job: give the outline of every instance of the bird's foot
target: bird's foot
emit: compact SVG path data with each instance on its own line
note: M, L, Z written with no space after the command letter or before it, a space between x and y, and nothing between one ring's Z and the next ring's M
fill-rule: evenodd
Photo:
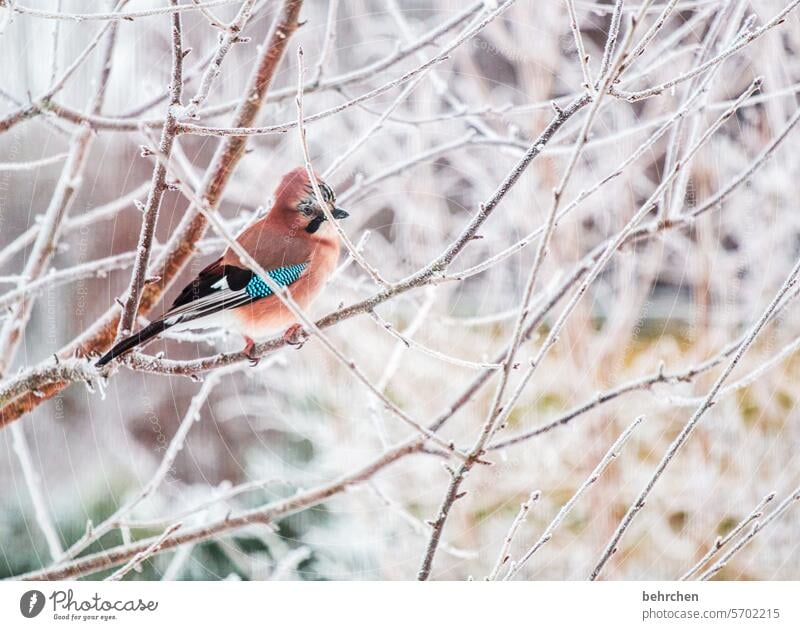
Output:
M248 337L244 337L246 343L244 349L243 347L243 352L247 357L251 367L256 367L260 361L260 357L255 354L255 342L252 338Z
M289 345L295 346L298 350L302 347L309 337L308 333L304 330L300 324L293 324L283 333L283 340Z

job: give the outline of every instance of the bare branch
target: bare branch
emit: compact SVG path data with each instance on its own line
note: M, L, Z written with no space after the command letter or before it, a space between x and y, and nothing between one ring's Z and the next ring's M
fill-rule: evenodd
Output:
M459 13L405 46L399 47L387 56L373 63L368 64L361 68L326 79L322 78L318 84L308 82L304 87L305 94L328 90L339 90L350 85L361 82L395 65L429 45L440 36L453 30L463 23L484 6L483 0L479 0ZM140 126L157 127L164 121L158 118L141 120L135 117L141 112L135 110L120 118L89 116L51 99L47 105L48 110L65 119L75 123L89 123L94 129L124 132L129 131L138 131ZM198 116L204 118L214 118L234 111L239 104L238 100L220 105L204 108L197 112ZM263 103L278 102L295 96L296 92L294 87L273 90L265 98ZM166 98L166 94L156 97L153 102L157 103Z
M115 23L109 22L100 28L82 51L68 68L63 72L59 78L51 83L49 88L29 106L21 108L0 119L0 133L6 131L15 125L38 114L41 109L48 106L50 99L61 90L69 79L78 69L89 56L105 35L112 27L116 28ZM122 8L129 0L119 0L116 6L117 9ZM99 113L99 108L94 108L93 114ZM16 10L19 5L15 5Z
M132 20L137 18L168 14L177 14L182 12L222 6L243 1L241 0L206 0L202 3L184 4L174 4L173 6L128 12L119 11L120 7L109 13L69 13L42 11L15 3L13 7L14 12L38 18L56 20L67 20L79 22L84 21L109 21Z
M419 581L428 579L440 537L454 502L464 494L459 489L467 474L483 454L498 427L502 427L505 418L513 406L517 393L508 402L503 400L519 348L525 336L525 326L528 319L533 293L549 242L556 225L556 218L561 198L588 138L588 133L599 109L602 98L617 75L631 43L635 29L633 23L627 32L625 41L607 75L601 78L601 86L591 105L582 125L578 140L558 184L553 191L552 202L545 223L544 235L539 243L531 270L524 289L520 310L515 323L508 352L505 356L499 382L495 390L489 412L478 436L469 452L468 458L453 475L440 507L418 575ZM520 392L532 370L530 370L517 392ZM591 84L586 88L591 89Z

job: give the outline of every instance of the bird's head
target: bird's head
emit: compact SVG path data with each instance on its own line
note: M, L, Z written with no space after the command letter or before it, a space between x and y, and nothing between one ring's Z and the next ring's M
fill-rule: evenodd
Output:
M281 219L290 225L302 227L308 234L314 234L321 230L327 230L326 215L318 203L312 184L304 167L298 167L285 174L275 192L275 203L273 211L280 215L273 218ZM332 189L317 176L318 185L324 201L327 205L333 217L337 219L342 219L349 216L347 212L336 206L336 199Z

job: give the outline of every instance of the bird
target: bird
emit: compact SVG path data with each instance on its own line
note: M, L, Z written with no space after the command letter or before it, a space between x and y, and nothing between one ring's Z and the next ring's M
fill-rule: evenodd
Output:
M163 317L118 342L95 363L100 368L135 348L143 345L167 330L183 330L221 328L239 333L245 341L244 352L254 365L258 360L254 353L255 341L265 339L285 328L284 337L289 343L295 343L302 329L292 312L257 274L245 267L238 256L229 246L222 255L203 269L179 294ZM338 262L340 247L338 234L319 205L306 167L297 167L284 174L274 193L274 202L268 213L239 234L236 240L261 266L275 283L288 289L294 301L303 309L309 306L322 289ZM320 193L336 220L347 218L350 214L336 206L336 198L331 188L317 176Z

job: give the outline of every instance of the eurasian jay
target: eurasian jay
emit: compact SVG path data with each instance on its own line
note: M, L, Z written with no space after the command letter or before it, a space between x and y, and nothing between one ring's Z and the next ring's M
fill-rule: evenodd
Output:
M237 254L228 248L221 257L203 269L195 279L183 289L164 316L132 335L121 340L96 363L98 368L169 329L181 330L217 327L238 332L246 342L244 350L251 358L255 342L270 336L290 325L287 336L297 331L294 315L256 274L242 265ZM243 231L236 239L278 285L287 287L296 303L304 310L317 295L336 266L340 250L338 235L319 206L305 168L298 167L285 174L275 192L275 201L267 215ZM349 214L335 205L335 194L321 179L318 187L334 218L346 218Z

